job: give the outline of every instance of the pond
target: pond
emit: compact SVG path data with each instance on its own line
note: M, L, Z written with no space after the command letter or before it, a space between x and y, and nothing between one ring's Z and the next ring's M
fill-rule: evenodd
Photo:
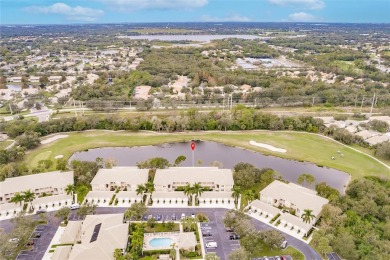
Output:
M198 141L196 147L194 154L194 161L196 166L201 159L201 166L209 166L211 162L216 161L222 162L223 168L233 168L237 163L242 162L250 163L260 168L271 168L280 173L283 178L294 183L300 174L308 173L314 176L317 182L324 182L344 193L344 190L349 180L349 174L331 168L321 167L309 162L300 162L277 157L264 155L260 153L236 147L227 146L216 142ZM117 166L135 166L137 162L143 161L155 157L164 157L172 163L180 155L184 155L187 159L180 166L192 166L192 153L190 147L190 142L182 142L180 143L174 143L152 146L128 147L110 147L91 149L87 151L78 152L72 155L70 160L76 160L95 161L98 156L104 159L115 159Z

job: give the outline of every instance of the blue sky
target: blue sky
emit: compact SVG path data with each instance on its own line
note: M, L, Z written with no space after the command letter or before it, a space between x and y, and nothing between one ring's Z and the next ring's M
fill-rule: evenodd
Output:
M390 0L0 0L0 24L53 24L86 23L147 22L214 22L235 21L240 22L244 21L263 22L335 22L390 23Z

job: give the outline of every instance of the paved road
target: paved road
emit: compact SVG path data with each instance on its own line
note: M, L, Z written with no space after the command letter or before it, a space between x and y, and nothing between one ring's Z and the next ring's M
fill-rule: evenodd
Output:
M179 218L183 213L189 216L193 213L204 213L210 218L210 225L214 230L218 230L215 235L213 233L214 240L220 245L215 252L223 259L228 259L228 256L232 250L238 247L238 246L226 239L226 236L222 219L222 217L227 210L225 209L203 208L149 208L147 214L150 214L156 217L158 214L162 214L165 220L174 214ZM41 259L56 231L60 223L60 221L54 217L54 213L53 212L47 213L49 222L44 231L45 235L42 236L34 249L34 251L29 253L29 258L19 258L22 259ZM284 234L289 245L295 247L305 255L306 260L318 260L322 259L318 253L305 243L287 234ZM97 209L96 214L107 214L122 213L128 208L112 207L101 207ZM257 230L267 230L272 229L272 227L256 219L251 219ZM7 233L11 231L14 225L10 220L5 220L0 222L0 227L4 228ZM76 220L75 211L73 211L70 217L70 220Z

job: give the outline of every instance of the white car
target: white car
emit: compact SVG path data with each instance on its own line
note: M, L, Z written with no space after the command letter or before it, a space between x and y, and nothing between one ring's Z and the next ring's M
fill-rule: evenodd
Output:
M206 248L217 248L217 242L209 242L206 244Z
M76 203L74 205L73 203L70 207L71 210L75 210L80 208L80 205Z
M182 212L181 219L185 219L186 216L184 212L183 214Z

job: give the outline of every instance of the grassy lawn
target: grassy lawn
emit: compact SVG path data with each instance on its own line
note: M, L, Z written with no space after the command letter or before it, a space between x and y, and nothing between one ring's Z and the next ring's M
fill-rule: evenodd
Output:
M293 247L289 246L284 250L280 249L272 249L268 247L264 247L262 251L256 252L256 257L271 256L276 256L289 255L295 260L304 260L305 258L303 254L298 250Z
M0 149L2 150L9 146L13 141L7 140L0 142Z
M140 146L162 144L160 143L187 141L193 139L197 139L220 142L227 145L236 146L267 154L289 159L312 162L318 165L337 169L351 174L353 178L360 178L366 175L385 176L389 176L390 172L386 167L365 155L352 150L333 141L320 136L306 133L294 132L248 131L242 132L195 132L173 133L139 132L137 133L122 131L115 132L111 131L88 131L70 133L68 137L39 147L27 153L26 162L32 167L36 166L39 160L48 159L54 160L54 157L58 155L64 155L64 158L69 158L73 153L93 148L106 147ZM283 148L288 151L283 154L270 151L259 147L252 146L248 143L251 139L257 142L263 142L279 148ZM344 154L344 158L336 160L331 160L331 156L336 156L338 151Z
M155 227L153 228L146 226L144 230L145 230L145 233L163 232L175 232L180 231L180 228L178 223L174 223L173 229L171 229L168 227L170 226L165 223L164 224L160 223L156 223Z

